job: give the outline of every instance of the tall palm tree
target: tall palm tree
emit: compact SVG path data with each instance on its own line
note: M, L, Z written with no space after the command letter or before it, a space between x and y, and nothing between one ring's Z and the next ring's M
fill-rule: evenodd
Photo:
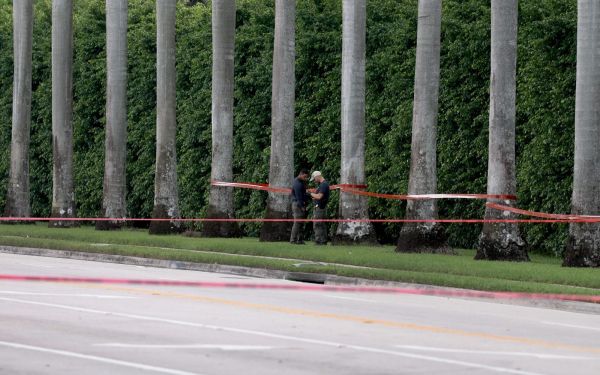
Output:
M235 26L235 0L213 0L212 5L212 21L213 53L212 76L212 149L211 180L231 182L233 178L232 162L233 156L233 102L234 80L234 48ZM226 187L211 186L207 218L228 219L235 219L232 187ZM210 237L231 237L240 235L239 228L236 222L206 222L203 227L203 235Z
M515 137L516 89L517 38L518 10L518 0L492 0L491 6L491 68L489 126L489 148L487 190L488 194L516 194ZM514 223L485 223L481 234L475 259L522 261L529 260L525 243L520 235L518 225ZM487 209L485 215L486 219L503 219L512 218L500 211L492 209Z
M347 184L364 185L366 181L365 176L365 72L366 50L366 0L343 0L342 73L341 118L342 133L341 162L341 184ZM341 243L354 244L375 242L375 236L373 226L367 222L345 222L338 225L334 239L334 243ZM341 219L368 219L368 197L341 192L340 196L339 209L339 215Z
M14 70L11 151L10 171L5 210L5 215L15 217L29 217L31 213L30 204L29 177L29 156L31 109L32 81L32 43L33 21L33 0L13 1L13 16Z
M127 127L127 110L126 106L127 98L126 90L127 84L127 32L128 4L127 0L106 0L106 42L107 64L106 123L105 148L105 160L102 213L104 217L113 218L126 218L126 169L125 171ZM95 229L115 229L120 227L119 222L97 221Z
M575 147L574 176L572 198L572 213L578 215L600 215L600 149L598 145L600 141L600 109L598 105L600 101L600 70L597 65L600 60L600 4L595 0L578 0L577 53L575 130ZM588 267L600 267L600 223L571 223L569 230L569 235L563 265L567 266Z
M436 194L437 186L436 154L439 84L440 78L441 10L442 0L419 0L415 77L411 153L411 164L408 190L408 194ZM447 238L442 226L438 223L427 222L425 223L407 223L403 225L398 241L396 251L401 252L423 252L446 253L451 251L447 243ZM407 204L406 219L438 219L437 200L409 200Z
M275 9L275 30L273 60L272 87L272 123L269 185L276 187L289 187L294 177L294 129L295 107L295 6L296 0L276 0ZM291 217L291 203L289 195L269 193L267 207L266 218L277 219L287 219ZM265 222L261 228L260 241L288 241L291 227L290 222Z
M156 153L155 184L153 218L168 219L179 218L177 175L176 142L176 74L175 65L176 43L175 35L176 27L176 0L156 0L157 41L157 82ZM154 234L165 234L179 231L181 226L179 221L153 221L150 226L149 233Z
M53 182L52 217L69 218L76 216L75 205L73 173L73 118L72 89L73 61L73 35L72 0L53 0L52 7L52 123L53 145ZM49 226L74 226L74 221L51 221Z

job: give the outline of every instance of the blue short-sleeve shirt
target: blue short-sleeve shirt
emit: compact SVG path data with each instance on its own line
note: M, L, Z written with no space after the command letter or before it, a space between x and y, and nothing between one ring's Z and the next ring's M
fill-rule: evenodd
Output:
M321 199L319 200L315 200L315 202L318 208L325 209L328 202L330 193L330 187L328 182L324 180L319 185L316 190L316 193L322 193L323 195Z

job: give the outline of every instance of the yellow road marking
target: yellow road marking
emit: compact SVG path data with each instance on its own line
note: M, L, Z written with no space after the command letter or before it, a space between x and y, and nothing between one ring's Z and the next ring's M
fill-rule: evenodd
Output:
M538 347L557 349L565 349L578 352L600 354L600 348L574 345L529 338L491 334L480 332L472 332L463 330L410 323L368 318L364 317L345 315L285 307L225 299L221 298L174 292L127 287L123 287L92 284L78 284L84 287L149 295L182 299L240 307L250 309L275 312L286 314L354 322L366 324L443 334L485 339L495 341L518 343Z

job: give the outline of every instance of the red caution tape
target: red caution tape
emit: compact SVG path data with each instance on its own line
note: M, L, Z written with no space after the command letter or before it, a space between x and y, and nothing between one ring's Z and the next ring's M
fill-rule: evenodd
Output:
M206 288L226 288L280 290L307 291L370 293L405 294L453 297L485 298L494 299L520 299L553 300L573 301L593 303L600 303L600 296L586 295L553 294L537 293L497 292L474 291L468 290L434 289L400 288L388 287L346 286L311 285L260 283L226 282L185 281L169 280L132 279L104 278L70 277L36 276L0 274L0 280L11 281L25 281L71 283L129 284L142 285L178 286Z
M339 184L337 185L331 185L330 189L339 190L345 193L386 199L403 200L419 200L442 199L480 199L484 200L489 199L512 200L517 200L515 195L476 194L424 194L420 195L410 194L405 195L389 194L384 194L359 190L366 189L367 185ZM217 181L210 182L214 186L235 187L267 191L277 193L291 193L291 188L275 187L271 187L267 184L253 183L240 183Z
M509 206L488 202L486 206L497 210L506 211L521 215L534 217L548 219L547 222L578 222L589 223L600 222L600 216L594 215L578 215L556 214L545 213L533 211L525 210Z
M291 188L283 187L273 187L268 184L260 183L240 183L230 182L216 181L212 181L211 185L215 186L244 188L264 191L276 193L291 194ZM330 188L332 190L355 189L365 189L368 187L366 185L346 184L338 184L336 185L331 185ZM313 191L316 189L309 189L309 191Z
M173 222L247 222L251 223L270 222L319 222L342 223L362 222L375 223L476 223L480 224L491 223L591 223L600 222L600 216L592 215L576 215L554 214L525 210L510 206L487 202L486 206L490 208L533 217L533 219L366 219L291 219L249 218L109 218L89 217L85 218L33 217L0 217L0 222L33 222L38 221L45 222L70 221L74 222L85 221L91 222L96 221L125 222L135 221L142 222L166 221ZM357 190L356 185L335 185L337 189L355 194L381 197L391 199L503 199L510 200L516 197L509 195L459 194L397 195L373 193ZM289 193L289 188L270 187L264 184L213 182L217 186L239 187ZM349 189L345 186L355 186Z
M276 193L282 193L287 194L291 193L291 189L282 187L272 187L267 184L257 183L236 183L232 182L212 181L210 184L214 186L227 187L248 188L249 189L266 191Z
M484 200L489 199L516 200L516 196L512 195L502 195L480 194L422 194L418 195L412 194L402 195L390 194L386 194L371 192L349 189L344 189L341 191L359 195L380 198L398 200L420 200L443 199L479 199Z

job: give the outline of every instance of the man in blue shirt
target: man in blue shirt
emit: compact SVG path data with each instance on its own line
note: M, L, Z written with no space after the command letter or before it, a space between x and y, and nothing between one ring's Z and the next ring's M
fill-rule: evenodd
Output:
M295 244L304 244L304 241L302 240L303 222L296 220L301 219L306 219L307 213L307 208L310 197L306 191L306 182L310 172L306 169L302 169L299 174L294 180L291 194L292 206L292 210L294 221L291 234L290 243Z
M315 203L313 219L326 219L326 207L329 199L330 189L329 184L325 179L320 171L314 171L311 176L310 181L315 181L318 185L315 193L310 193ZM315 241L316 245L326 245L328 240L328 231L326 222L318 222L313 222L313 227L315 234Z

